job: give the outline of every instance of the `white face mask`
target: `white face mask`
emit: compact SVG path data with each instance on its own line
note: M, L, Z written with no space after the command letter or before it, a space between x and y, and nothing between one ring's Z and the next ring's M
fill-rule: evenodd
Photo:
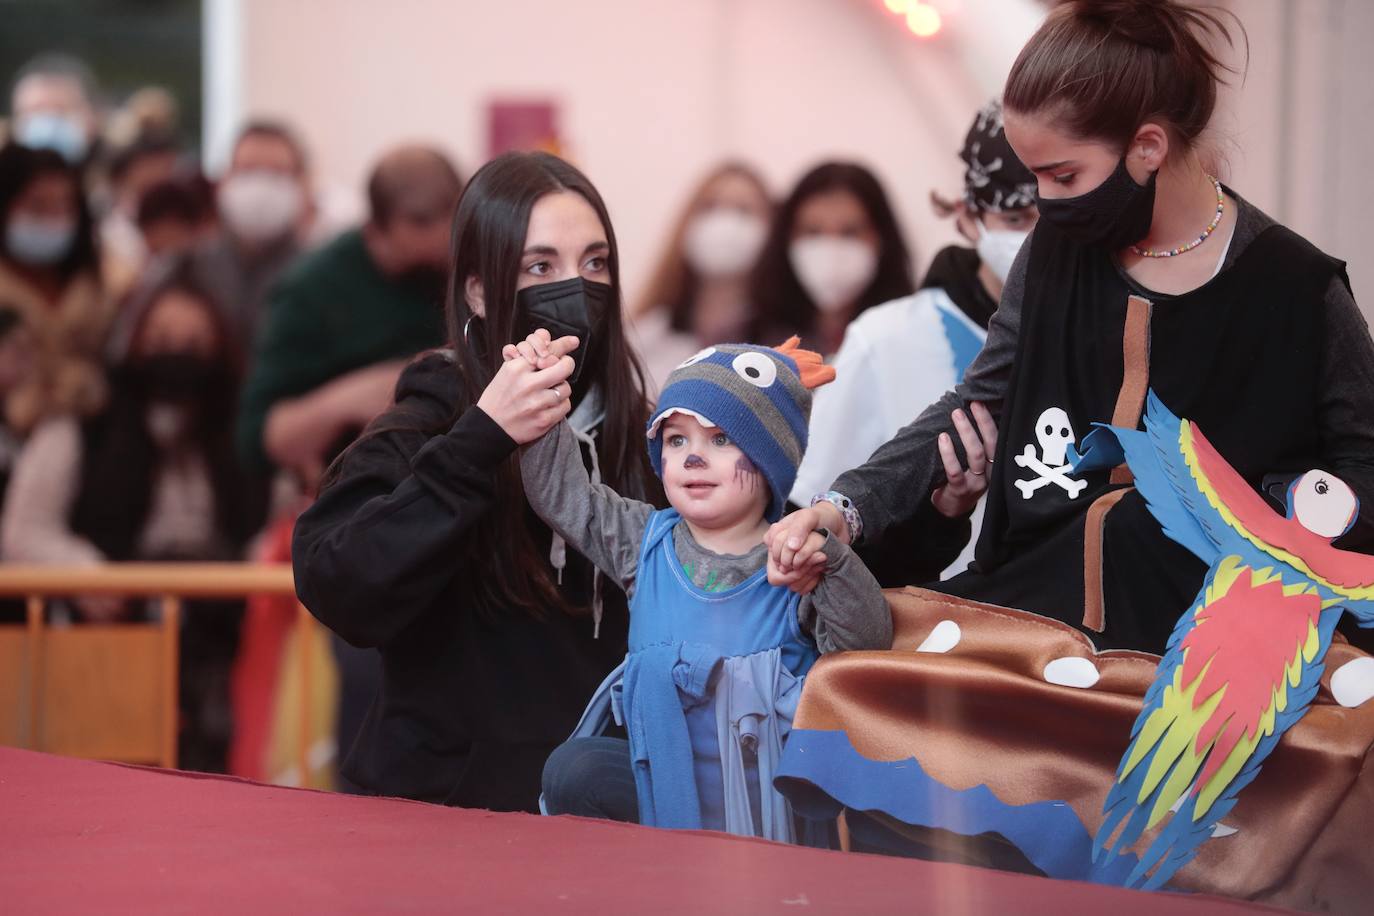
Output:
M85 127L81 121L63 113L51 111L40 111L25 115L15 129L15 138L18 143L32 149L48 149L58 152L68 163L77 164L84 159L89 149L89 142Z
M789 249L790 263L802 286L822 312L836 312L854 302L873 280L878 267L878 253L871 244L852 238L829 236L810 236L793 241Z
M7 251L15 260L33 267L47 267L62 261L71 250L76 231L75 224L67 220L52 221L21 215L14 215L7 225L5 242Z
M980 219L974 218L979 237L976 246L979 257L1001 282L1005 282L1014 261L1029 233L1010 230L987 230Z
M223 180L218 192L218 206L223 219L234 234L250 242L267 242L283 237L292 230L303 209L304 201L298 182L289 176L270 171L259 170L236 173Z
M706 211L692 219L685 234L683 255L689 265L700 274L711 277L736 276L747 272L753 265L764 243L768 226L759 218L732 208L717 207Z

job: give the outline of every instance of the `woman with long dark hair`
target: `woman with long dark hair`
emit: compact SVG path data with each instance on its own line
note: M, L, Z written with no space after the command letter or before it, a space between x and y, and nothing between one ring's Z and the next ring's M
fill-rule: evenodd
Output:
M380 649L385 676L361 735L344 759L343 775L368 791L457 805L535 811L544 759L572 731L590 694L625 652L627 624L624 596L535 517L525 501L516 451L568 414L590 471L622 493L658 497L643 440L646 417L643 377L622 330L618 252L607 211L597 191L577 169L548 154L511 153L484 165L465 189L454 220L448 314L451 348L418 358L401 376L393 407L379 416L327 473L317 502L297 522L293 551L298 592L312 612L351 644ZM574 334L583 342L575 356L542 371L501 357L502 344L524 338L536 325Z
M654 388L658 390L674 368L706 346L740 340L747 335L753 311L749 301L749 277L768 234L773 205L766 185L755 170L741 162L728 161L715 168L694 188L683 211L670 232L668 242L645 291L631 311L637 345Z
M110 371L108 402L88 419L60 415L43 422L30 438L16 468L3 521L5 559L76 564L109 561L196 559L201 560L238 560L249 539L260 529L266 509L262 485L246 476L235 461L230 435L242 362L215 303L182 262L139 299L127 353Z
M752 340L770 345L797 333L806 345L828 355L838 350L847 324L867 308L914 293L910 253L887 196L877 177L863 165L832 161L816 167L803 176L779 208L750 282L755 318Z
M4 407L9 425L26 434L44 417L63 413L89 415L103 404L105 393L101 354L114 309L101 287L91 213L84 197L80 172L56 152L10 144L0 149L0 301L19 309L35 340L35 370L28 382L7 395Z

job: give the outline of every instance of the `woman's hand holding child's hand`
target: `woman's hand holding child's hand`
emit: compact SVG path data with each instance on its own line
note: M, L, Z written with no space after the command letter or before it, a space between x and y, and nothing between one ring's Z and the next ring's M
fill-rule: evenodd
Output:
M827 557L819 550L825 539L818 529L826 529L846 543L849 529L837 508L825 501L792 513L770 527L763 539L769 548L768 577L770 584L785 586L800 594L806 594L813 590L819 582Z
M825 542L825 534L820 531L812 531L804 540L796 554L806 554L809 559L795 564L785 573L777 563L769 541L772 529L765 534L765 541L770 547L767 564L768 577L770 584L786 586L798 594L809 594L817 587L823 575L826 557L821 548Z
M838 508L824 501L792 513L773 525L765 535L765 543L769 546L768 579L771 584L785 586L802 595L813 591L822 576L825 556L818 550L825 540L817 529L827 529L843 542L848 544L849 529ZM969 461L966 469L959 460L950 435L941 433L938 448L947 476L945 485L935 490L931 497L934 507L946 517L957 518L970 513L988 487L988 478L997 444L997 428L991 414L983 404L975 402L970 407L972 422L963 410L956 410L951 417Z
M505 361L522 358L533 368L539 370L547 368L560 358L576 350L580 342L576 336L566 336L553 341L548 330L541 328L534 331L524 340L516 344L508 344L503 347L502 354Z
M566 355L578 346L578 338L570 336L551 341L548 332L541 329L517 345L507 345L502 349L505 362L484 391L477 404L518 444L526 444L539 438L571 412L571 387L566 381L576 367L573 359Z

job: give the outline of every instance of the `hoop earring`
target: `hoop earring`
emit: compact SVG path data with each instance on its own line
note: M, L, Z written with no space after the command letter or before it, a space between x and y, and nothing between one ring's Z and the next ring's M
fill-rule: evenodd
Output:
M466 321L463 328L463 339L470 352L476 355L480 352L474 346L470 337L470 331L473 321L481 317L474 312Z

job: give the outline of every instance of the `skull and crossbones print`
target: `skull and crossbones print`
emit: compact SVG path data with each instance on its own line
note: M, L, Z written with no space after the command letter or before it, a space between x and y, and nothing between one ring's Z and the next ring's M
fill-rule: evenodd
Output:
M1022 453L1014 456L1015 463L1020 467L1029 469L1036 477L1025 480L1014 480L1014 484L1021 492L1024 499L1030 499L1037 491L1050 484L1055 484L1065 491L1071 500L1076 498L1087 485L1086 481L1073 479L1068 475L1071 468L1067 458L1068 447L1077 441L1067 413L1059 407L1050 407L1041 413L1036 423L1035 434L1041 452L1037 457L1035 444L1027 443Z

